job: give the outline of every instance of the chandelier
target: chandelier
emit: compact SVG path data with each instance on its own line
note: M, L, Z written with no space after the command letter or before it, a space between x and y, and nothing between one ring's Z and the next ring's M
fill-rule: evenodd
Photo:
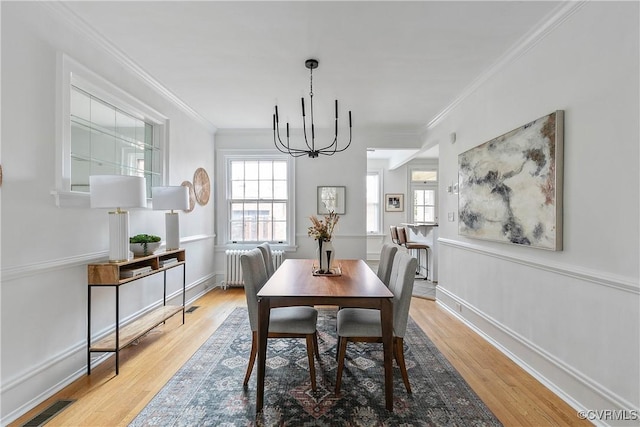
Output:
M307 149L291 147L290 143L289 122L286 123L286 145L282 140L280 136L278 109L276 104L273 116L273 122L274 144L279 151L286 153L294 157L298 157L306 155L311 158L316 158L320 155L332 155L338 152L345 151L351 143L352 135L352 128L351 111L349 111L349 142L342 148L338 149L338 101L335 99L335 128L333 141L328 145L321 148L316 148L315 137L313 100L313 70L318 68L318 60L314 59L309 59L305 61L305 65L310 71L310 94L310 139L307 134L307 121L305 113L305 99L301 97L303 129L304 141Z

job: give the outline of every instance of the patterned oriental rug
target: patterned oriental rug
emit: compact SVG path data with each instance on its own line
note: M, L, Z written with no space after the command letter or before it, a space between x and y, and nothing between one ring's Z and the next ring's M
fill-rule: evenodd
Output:
M385 410L383 359L382 344L349 343L340 395L333 394L337 364L336 359L335 310L319 309L318 327L321 363L316 362L317 391L311 390L304 339L269 339L265 384L264 408L259 414L255 414L256 365L247 389L242 386L251 344L251 335L246 308L237 308L129 425L134 426L386 426L496 426L502 425L411 318L405 338L405 357L413 394L408 394L403 385L399 369L394 361L394 412Z

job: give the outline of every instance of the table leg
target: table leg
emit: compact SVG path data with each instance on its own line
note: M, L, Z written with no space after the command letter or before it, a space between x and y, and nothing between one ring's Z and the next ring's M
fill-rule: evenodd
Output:
M257 362L258 366L257 373L256 413L260 412L263 408L264 388L264 382L266 359L267 342L270 314L270 302L268 298L261 298L258 302L258 349Z
M393 354L392 350L393 340L393 306L390 299L383 299L381 302L381 318L382 336L384 356L385 384L385 393L386 409L393 412Z

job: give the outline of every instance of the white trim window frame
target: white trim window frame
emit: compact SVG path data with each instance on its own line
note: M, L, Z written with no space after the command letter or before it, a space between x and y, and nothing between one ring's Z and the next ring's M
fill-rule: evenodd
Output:
M411 223L422 222L438 222L438 179L437 181L438 170L437 166L426 166L415 166L410 168L408 176L409 182L409 191L410 191L407 203L409 211L408 216ZM433 207L433 216L430 221L426 218L424 212L421 217L416 217L416 191L425 192L430 192L433 196L433 203L424 202L420 205L423 209L429 207ZM413 172L423 172L435 172L436 176L434 180L423 181L417 180L412 180Z
M272 151L238 150L221 150L222 159L224 163L224 198L225 208L219 210L220 232L222 239L219 243L225 247L241 249L252 248L265 241L271 243L274 247L285 250L293 250L296 244L295 239L295 159L290 156L276 153ZM252 167L260 165L265 166L269 163L286 162L286 197L276 197L276 190L273 197L263 196L264 192L253 193L248 196L240 197L234 193L232 174L232 162L242 162ZM256 217L247 227L256 226L255 239L248 239L239 238L238 229L233 230L233 226L242 224L240 235L244 236L246 216L237 217L238 210L241 205L248 206L253 204L256 208L254 213L251 208L242 208L245 215ZM260 179L259 170L251 170L251 177L243 184L236 180L236 185L264 185L270 182L281 181L281 177ZM266 225L273 227L273 221L286 222L284 229L285 235L275 236L268 231L265 235L260 228ZM274 220L274 215L279 215L269 210L269 205L281 211L284 205L284 219ZM234 210L237 216L234 219ZM265 214L270 218L264 218Z
M367 186L366 190L367 194L366 207L366 216L367 220L366 229L367 235L379 235L383 234L382 231L383 203L383 171L379 169L372 169L367 171ZM377 177L377 188L374 192L370 192L369 185L369 178L374 176ZM370 228L370 215L375 215L375 230ZM377 201L371 201L369 196L373 196L377 197ZM373 208L376 212L371 213L369 208Z
M74 86L124 112L128 115L153 127L154 153L151 168L152 174L146 174L154 177L151 181L146 183L149 197L151 186L164 185L168 172L168 136L169 122L168 118L121 89L65 54L59 53L58 62L59 75L57 89L56 121L57 125L56 140L56 187L51 193L55 197L57 207L89 207L89 193L85 191L72 191L72 145L71 110L72 88ZM121 170L128 169L131 165L125 163L131 160L129 156L124 156Z

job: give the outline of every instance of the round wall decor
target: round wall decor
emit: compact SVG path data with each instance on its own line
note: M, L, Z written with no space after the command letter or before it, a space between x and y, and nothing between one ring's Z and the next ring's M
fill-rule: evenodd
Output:
M188 181L183 181L180 185L187 187L189 190L189 208L184 210L184 212L190 212L194 209L196 202L194 187L192 183Z
M199 168L194 172L193 183L196 201L203 206L207 204L209 200L210 196L210 182L208 174L204 168Z

